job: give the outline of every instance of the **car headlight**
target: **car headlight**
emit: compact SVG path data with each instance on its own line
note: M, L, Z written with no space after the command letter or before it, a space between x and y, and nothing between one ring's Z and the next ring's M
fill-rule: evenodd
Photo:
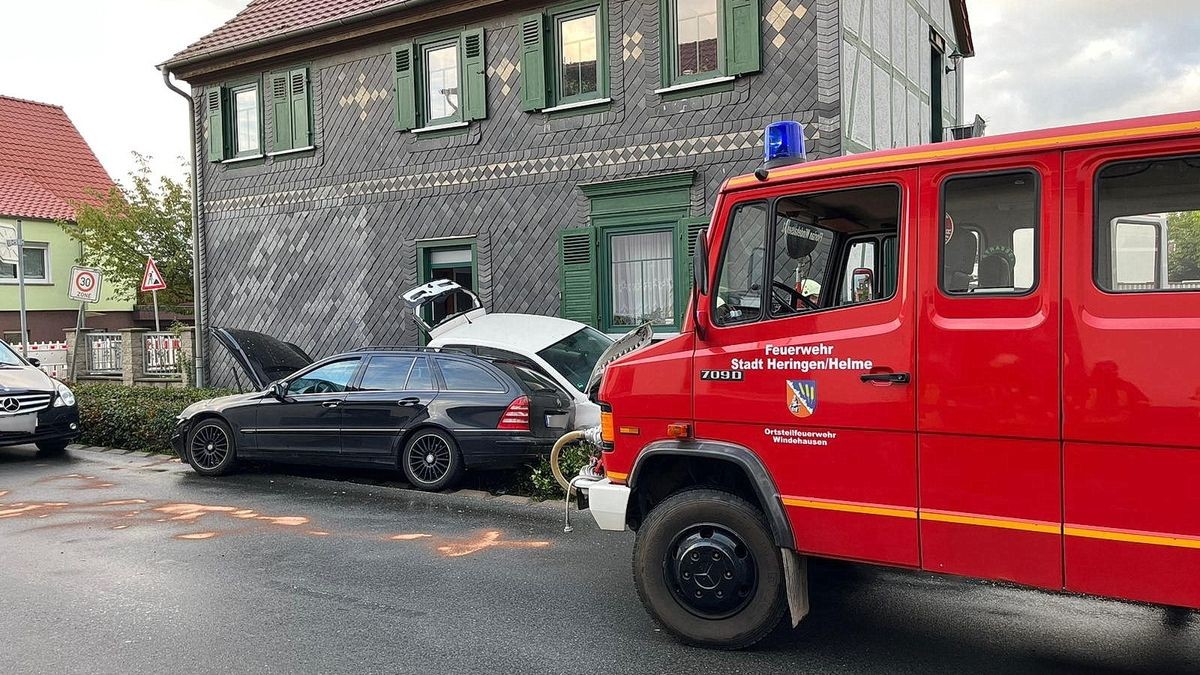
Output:
M72 391L64 384L60 382L55 383L57 395L54 404L55 407L67 407L76 405L76 398Z

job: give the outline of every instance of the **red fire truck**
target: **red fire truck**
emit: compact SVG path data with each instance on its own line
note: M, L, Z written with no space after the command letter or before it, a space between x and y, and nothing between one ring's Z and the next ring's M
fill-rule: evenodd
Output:
M685 642L724 647L747 647L770 631L789 610L795 623L807 612L805 559L819 556L1011 582L1036 587L1200 609L1200 112L1001 136L806 162L794 126L768 128L768 163L754 174L729 179L718 196L711 227L696 243L693 298L682 334L625 356L608 367L602 383L602 480L584 482L592 514L603 529L635 529L634 569L638 592L652 617Z

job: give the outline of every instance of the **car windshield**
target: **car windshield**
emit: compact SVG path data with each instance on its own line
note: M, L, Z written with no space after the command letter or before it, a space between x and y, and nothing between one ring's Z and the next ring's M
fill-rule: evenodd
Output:
M25 365L13 349L6 343L0 341L0 366L21 366Z
M596 364L607 348L613 343L607 335L591 327L586 327L538 352L538 355L570 382L579 392L584 392L589 378Z

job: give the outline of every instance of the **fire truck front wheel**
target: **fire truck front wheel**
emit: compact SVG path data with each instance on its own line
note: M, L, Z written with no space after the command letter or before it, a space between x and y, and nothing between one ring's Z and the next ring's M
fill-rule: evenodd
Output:
M653 508L639 529L633 554L633 570L639 597L654 619L679 639L693 645L730 649L748 648L770 633L782 620L786 608L783 564L767 523L760 510L742 498L716 489L692 489L673 495Z

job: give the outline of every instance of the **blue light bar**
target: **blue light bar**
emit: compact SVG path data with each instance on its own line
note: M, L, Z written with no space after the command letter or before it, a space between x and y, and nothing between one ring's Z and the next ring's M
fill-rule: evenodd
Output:
M781 121L770 124L765 130L764 166L771 167L803 162L807 160L805 148L803 125L798 122L794 121Z

